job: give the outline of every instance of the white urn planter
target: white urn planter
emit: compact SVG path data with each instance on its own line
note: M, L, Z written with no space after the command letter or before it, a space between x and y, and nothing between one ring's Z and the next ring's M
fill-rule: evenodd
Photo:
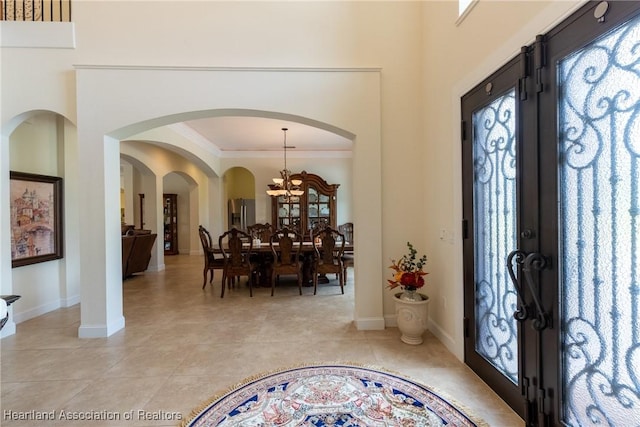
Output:
M429 297L423 294L418 293L414 294L422 299L409 299L403 298L403 292L394 294L396 310L396 317L397 325L401 333L401 341L413 345L420 345L423 341L422 335L427 328Z

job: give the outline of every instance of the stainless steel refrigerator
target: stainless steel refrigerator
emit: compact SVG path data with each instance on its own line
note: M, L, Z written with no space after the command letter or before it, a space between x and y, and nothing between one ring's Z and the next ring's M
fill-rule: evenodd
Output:
M249 225L255 224L256 211L255 210L255 199L241 199L230 199L228 202L229 228L233 228L233 227L246 232Z

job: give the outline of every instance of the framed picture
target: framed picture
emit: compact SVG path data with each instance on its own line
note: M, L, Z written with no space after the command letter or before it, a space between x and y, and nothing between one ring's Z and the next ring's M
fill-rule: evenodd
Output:
M10 205L11 245L12 267L16 267L63 258L63 248L62 178L10 171Z

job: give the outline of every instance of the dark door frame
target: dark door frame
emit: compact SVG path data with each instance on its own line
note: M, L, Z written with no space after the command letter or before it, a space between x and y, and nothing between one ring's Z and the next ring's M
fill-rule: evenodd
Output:
M510 61L462 97L462 152L464 240L464 312L465 362L521 416L526 420L528 426L562 426L561 328L560 321L558 232L560 227L557 184L558 176L557 99L559 99L556 64L559 59L582 47L640 13L640 2L611 1L603 20L599 20L593 14L602 2L590 1L544 35L538 36L534 44L522 48L521 54ZM471 142L471 118L474 111L489 103L492 98L511 89L516 88L517 133L518 195L518 248L521 252L542 254L548 262L547 267L534 273L534 280L538 286L535 292L545 308L550 327L539 331L532 329L527 321L519 325L519 383L516 387L475 351L475 305L473 197L473 148ZM524 297L528 306L532 304L533 295L528 290Z

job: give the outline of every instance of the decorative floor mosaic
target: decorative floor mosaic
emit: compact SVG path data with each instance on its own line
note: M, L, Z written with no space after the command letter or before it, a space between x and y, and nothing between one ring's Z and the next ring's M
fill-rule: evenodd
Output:
M336 364L299 367L247 379L227 393L214 399L201 410L195 411L193 417L182 425L197 427L211 426L228 427L306 426L311 427L337 426L342 427L373 427L390 426L423 427L448 426L477 427L486 426L484 422L472 419L459 408L442 397L432 389L392 373L369 367Z

